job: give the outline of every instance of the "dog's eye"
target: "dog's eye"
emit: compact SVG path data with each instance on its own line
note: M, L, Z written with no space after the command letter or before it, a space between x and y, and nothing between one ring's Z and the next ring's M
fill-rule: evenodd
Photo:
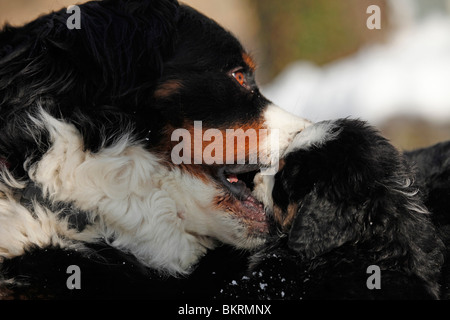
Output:
M254 90L252 90L252 83L251 85L252 79L249 83L247 76L249 75L241 68L237 68L229 73L234 79L234 80L238 82L240 86L241 86L252 93L254 93Z
M235 71L237 72L233 72L232 75L241 86L246 87L247 87L247 84L245 76L243 72L241 71Z

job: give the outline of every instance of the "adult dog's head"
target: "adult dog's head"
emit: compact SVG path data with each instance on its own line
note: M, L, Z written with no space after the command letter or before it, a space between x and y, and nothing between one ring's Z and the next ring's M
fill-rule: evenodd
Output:
M6 27L0 35L0 164L1 168L0 209L0 257L9 258L19 255L32 246L43 247L53 245L78 248L82 242L103 241L133 254L148 266L173 273L184 273L217 240L242 248L252 248L262 243L268 228L264 210L240 178L240 174L270 165L276 153L282 155L295 134L303 129L309 122L293 116L270 103L259 91L254 79L255 63L236 38L213 21L191 8L172 1L128 0L91 1L71 11L62 10L42 17L20 28ZM69 22L79 18L78 27L72 28Z
M271 208L275 219L281 228L288 236L288 245L300 255L302 260L307 263L315 259L320 259L329 253L340 252L336 255L347 261L364 260L368 265L376 264L383 270L398 271L408 275L415 275L425 281L425 285L435 298L439 295L437 281L442 260L442 244L430 219L428 210L423 206L419 191L415 185L412 170L398 151L373 128L361 120L339 119L332 121L323 121L310 126L296 136L293 142L287 149L282 169L274 176L256 177L255 195ZM345 252L339 248L351 248Z

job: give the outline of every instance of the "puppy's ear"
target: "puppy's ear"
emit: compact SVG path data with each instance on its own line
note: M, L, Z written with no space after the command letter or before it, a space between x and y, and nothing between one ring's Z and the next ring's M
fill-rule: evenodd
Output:
M310 259L325 253L350 241L355 238L358 233L357 229L358 225L354 220L357 215L357 208L349 206L344 206L337 204L331 202L324 197L318 197L313 191L305 196L299 205L295 219L289 232L288 243L289 247L298 252L303 258Z

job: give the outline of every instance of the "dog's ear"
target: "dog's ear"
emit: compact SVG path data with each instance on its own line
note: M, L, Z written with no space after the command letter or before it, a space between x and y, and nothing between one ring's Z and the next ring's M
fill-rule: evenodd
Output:
M169 56L173 51L178 10L178 2L171 0L154 1L148 0L114 0L112 1L94 1L80 6L81 21L79 30L69 30L68 35L78 32L82 35L79 39L83 41L82 45L96 62L104 68L103 72L105 76L118 75L116 80L125 89L129 83L123 82L137 80L128 78L138 76L141 72L145 72L146 79L158 78L162 72L163 58Z
M145 94L137 95L136 90L148 91L161 75L164 59L170 56L175 46L179 3L174 0L107 0L103 1L92 1L79 5L77 10L66 8L41 17L20 28L7 28L8 32L1 34L1 46L15 53L2 60L0 76L9 77L6 85L10 87L15 85L26 90L27 82L42 97L49 92L53 94L60 94L70 100L72 94L79 100L79 96L86 96L86 104L90 103L105 104L105 97L123 97L129 95L123 102ZM90 80L80 84L80 79ZM73 88L75 80L79 88ZM20 104L33 100L27 96L27 100ZM70 23L77 20L75 27Z
M318 197L315 192L310 192L299 204L298 209L288 237L288 243L289 247L299 253L303 258L310 259L325 253L350 241L356 237L358 233L357 229L358 225L355 221L358 215L358 210L356 207L333 203L324 197Z

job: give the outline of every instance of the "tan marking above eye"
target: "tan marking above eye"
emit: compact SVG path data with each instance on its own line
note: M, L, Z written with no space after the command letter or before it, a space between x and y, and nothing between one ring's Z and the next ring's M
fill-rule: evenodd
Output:
M244 52L243 54L242 52L242 57L247 66L254 72L256 69L256 64L253 59L248 53Z
M173 80L168 80L158 85L154 93L154 98L159 99L166 98L175 93L181 88L182 84L180 80L172 79Z

